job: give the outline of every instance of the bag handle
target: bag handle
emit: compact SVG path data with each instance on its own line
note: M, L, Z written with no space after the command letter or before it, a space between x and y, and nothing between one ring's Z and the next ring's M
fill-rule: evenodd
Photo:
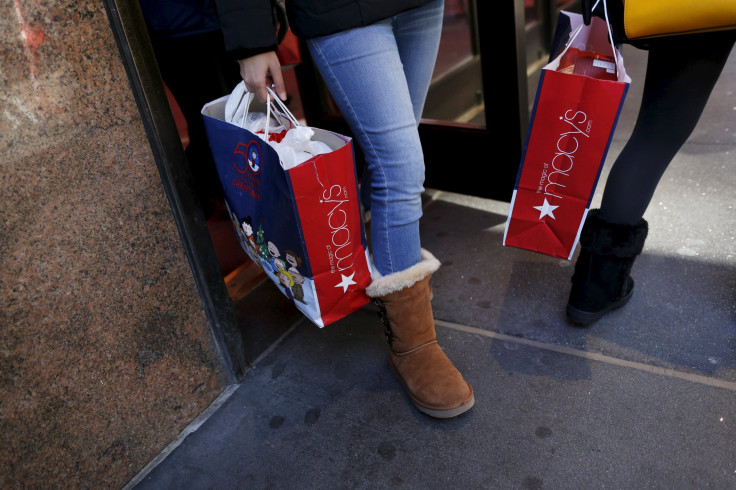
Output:
M265 138L268 142L271 116L283 127L296 127L302 125L291 112L270 87L267 87L266 119L265 130ZM248 91L243 82L241 82L243 88L241 93L240 85L231 96L239 96L238 103L235 105L236 109L232 111L236 113L239 108L243 105L243 112L241 117L239 126L244 129L249 112L250 106L255 96L255 93ZM289 124L285 124L281 117L286 117ZM233 113L232 117L236 116Z
M614 60L615 65L618 67L618 61L617 50L615 46L609 21L606 0L603 0L605 18ZM570 38L566 44L564 51L567 51L572 44L575 39L585 26L583 22L570 36ZM598 4L602 0L597 0L591 10L591 12L596 8Z
M286 124L281 121L279 116L284 115L286 116L291 124L291 127L297 127L302 125L270 87L267 87L267 102L266 107L267 111L266 116L266 120L269 121L271 116L271 110L273 105L274 112L273 110L274 116L282 126L286 127ZM268 135L269 125L266 123L265 136L266 141L268 141ZM279 107L274 106L274 101L278 106Z
M242 80L230 96L233 102L237 96L237 104L233 104L235 108L231 117L234 118L239 108L243 106L243 112L240 121L239 126L244 129L249 112L250 106L255 96L255 92L249 92ZM270 110L275 100L279 104L279 108L274 107L274 117L281 126L286 127L280 116L287 116L291 126L297 126L301 125L295 117L277 96L271 88L267 86L267 121L270 121ZM268 123L266 126L266 135L268 135ZM228 106L232 102L228 99Z
M242 108L243 112L240 118L240 127L244 127L249 112L249 108L253 98L254 94L248 91L243 82L240 82L233 90L227 100L225 108L225 120L233 124L238 124L237 118L237 114Z
M607 9L607 1L603 0L603 4L605 19L613 53L614 61L617 67L618 63L617 51L613 37ZM602 0L596 0L592 8L590 9L592 13L601 1Z
M301 124L291 112L283 102L276 94L271 87L267 87L267 102L269 106L275 102L278 106L281 115L286 115L291 123L295 126L301 126Z

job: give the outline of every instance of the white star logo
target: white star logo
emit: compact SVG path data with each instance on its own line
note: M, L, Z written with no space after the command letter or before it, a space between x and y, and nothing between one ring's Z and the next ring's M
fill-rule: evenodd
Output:
M543 205L539 206L534 206L534 209L540 210L539 220L546 216L550 216L552 219L556 219L552 212L560 206L553 206L549 204L545 197Z
M341 274L342 280L341 282L334 286L337 287L342 287L344 293L347 292L348 287L351 285L357 284L353 279L355 272L353 272L350 276L346 276L343 274Z

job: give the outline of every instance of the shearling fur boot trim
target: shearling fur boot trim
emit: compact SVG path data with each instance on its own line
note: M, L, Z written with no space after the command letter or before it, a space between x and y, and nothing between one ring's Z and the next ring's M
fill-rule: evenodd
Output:
M366 294L372 298L378 298L410 287L419 281L438 270L441 264L431 253L422 248L421 253L422 261L407 269L384 276L376 272L372 282L366 289Z
M595 209L589 211L580 239L581 246L593 253L606 256L613 256L621 258L630 258L635 257L641 253L648 233L648 222L642 218L636 224L621 224L609 222L600 217L600 211Z

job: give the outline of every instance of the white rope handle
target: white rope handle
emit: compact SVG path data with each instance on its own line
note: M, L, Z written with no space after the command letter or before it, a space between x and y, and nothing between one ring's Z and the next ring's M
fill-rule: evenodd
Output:
M277 115L285 115L289 120L292 127L302 126L299 122L270 87L267 87L266 118L265 138L268 142L269 128L269 123L271 115L271 111L274 101L279 105L278 110L274 106L274 117L282 126L286 127Z
M612 50L615 65L618 69L618 59L616 47L613 40L612 31L610 27L610 23L608 19L608 14L606 5L606 1L604 0L604 11L606 19L606 23ZM582 30L585 25L581 24L571 35L569 40L566 45L566 51L571 46L574 40L577 36ZM593 11L601 0L597 0L591 10L591 16ZM592 18L591 21L592 24Z
M608 32L611 43L613 53L614 61L618 68L618 63L617 50L613 39L612 32L608 15L607 4L606 0L603 0L604 13ZM602 0L597 0L591 9L591 17L593 12L600 2Z
M270 100L270 93L267 93L266 113L265 130L265 141L268 142L269 140L270 117L270 111L271 107Z
M234 118L237 111L237 107L244 105L243 114L240 121L240 127L243 128L245 127L246 120L249 113L249 108L253 98L254 94L250 92L246 89L241 95L235 110L231 117Z
M283 102L274 92L271 87L267 87L267 101L269 106L275 101L280 111L275 111L275 112L286 116L292 124L294 126L302 126L293 114L292 114Z

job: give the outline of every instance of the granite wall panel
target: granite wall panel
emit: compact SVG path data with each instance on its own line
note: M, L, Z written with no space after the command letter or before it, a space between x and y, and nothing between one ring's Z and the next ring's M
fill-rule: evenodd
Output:
M12 0L0 3L0 181L0 467L0 487L121 488L217 397L227 382L197 290L102 3L94 0Z

